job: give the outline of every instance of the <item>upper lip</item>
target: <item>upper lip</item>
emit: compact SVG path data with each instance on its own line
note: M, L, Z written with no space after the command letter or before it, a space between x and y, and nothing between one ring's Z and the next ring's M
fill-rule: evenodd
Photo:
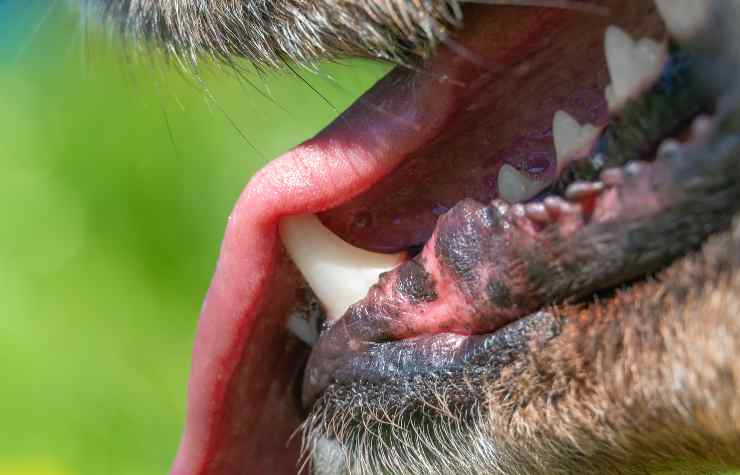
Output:
M291 436L301 422L294 391L306 354L306 347L287 336L283 323L302 287L300 275L285 254L278 237L278 223L284 216L325 212L327 222L347 212L347 203L376 185L410 157L438 137L462 106L469 105L456 82L422 77L442 61L452 61L467 81L481 70L451 56L438 59L416 76L399 68L386 77L322 133L275 160L253 178L240 197L229 220L216 271L203 307L197 333L188 392L189 403L187 425L172 472L183 475L199 473L237 473L245 466L253 467L254 473L294 473L300 442ZM549 12L528 26L546 28L558 23L563 12ZM409 133L408 124L425 124ZM268 402L275 411L263 411ZM419 242L401 242L406 246ZM380 242L379 249L389 243Z
M287 442L301 422L293 389L305 358L306 348L297 340L288 337L283 324L293 304L293 298L279 298L298 294L300 277L282 250L278 237L278 223L283 216L319 212L337 207L366 190L386 176L415 149L436 132L433 126L411 136L397 133L387 117L434 125L436 117L446 115L445 101L427 101L428 107L417 110L408 105L433 91L396 87L398 76L406 74L399 70L385 78L322 133L273 161L254 176L240 197L229 219L215 274L203 306L198 326L188 390L188 411L186 427L172 470L172 474L219 473L236 473L236 467L252 464L256 473L294 473L299 451L297 439ZM452 85L442 84L433 92L439 95L450 93ZM382 96L383 110L369 108L366 104L378 104ZM263 413L268 401L279 411ZM358 128L364 131L359 137L355 132ZM259 440L252 435L259 432Z

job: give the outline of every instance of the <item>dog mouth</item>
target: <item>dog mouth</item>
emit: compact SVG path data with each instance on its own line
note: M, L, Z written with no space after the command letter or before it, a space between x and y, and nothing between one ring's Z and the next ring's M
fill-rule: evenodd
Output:
M723 95L735 85L737 53L707 55L718 44L737 44L732 25L705 32L718 21L718 2L634 2L608 1L597 3L568 3L572 8L468 7L464 34L453 35L425 65L395 69L319 135L271 163L250 181L230 218L219 261L201 316L192 362L187 426L172 473L295 473L301 444L293 436L304 415L329 387L399 380L468 364L482 353L494 354L501 330L548 305L588 296L655 272L728 225L740 200L734 154L738 139L732 116L722 115ZM697 71L725 72L716 81L698 77Z

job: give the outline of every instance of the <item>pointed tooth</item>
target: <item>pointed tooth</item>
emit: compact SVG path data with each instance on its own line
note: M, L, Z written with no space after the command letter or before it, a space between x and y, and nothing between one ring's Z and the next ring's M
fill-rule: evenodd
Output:
M615 26L609 26L606 31L605 38L605 45L607 65L612 82L611 85L614 96L620 99L625 97L630 93L632 62L632 52L634 48L634 42L630 36L621 29Z
M557 111L554 116L553 121L553 136L558 166L558 172L579 152L588 147L598 138L599 134L598 128L591 124L586 123L582 125L568 113L564 111Z
M607 101L608 109L611 111L617 110L621 104L621 100L616 94L612 85L608 85L605 90L605 96Z
M634 52L634 58L636 63L639 68L636 78L638 87L641 83L650 82L654 81L660 74L666 59L667 50L665 45L649 38L642 38L637 43Z
M605 93L611 110L617 108L623 104L625 100L638 93L645 84L654 81L659 75L665 60L666 53L665 46L645 37L635 42L630 35L618 27L610 25L605 32L605 50L608 68L612 82Z
M279 229L282 240L288 253L315 294L325 307L328 320L336 320L342 317L349 306L365 297L370 287L376 283L381 273L391 270L404 260L406 253L394 254L383 254L370 252L348 244L325 227L315 215L288 216L281 221Z
M655 0L658 11L665 23L668 30L672 36L680 40L684 40L689 39L703 28L708 19L713 1L704 0Z
M515 168L508 164L504 164L501 168L498 175L498 194L500 198L510 203L517 203L529 200L548 187L550 183L545 181L533 180Z

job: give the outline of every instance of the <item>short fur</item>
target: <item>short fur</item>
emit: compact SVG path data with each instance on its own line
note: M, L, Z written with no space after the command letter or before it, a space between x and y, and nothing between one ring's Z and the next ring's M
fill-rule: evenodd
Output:
M235 57L246 57L259 65L278 66L285 61L305 63L320 59L354 56L377 58L404 64L429 54L448 29L460 24L462 15L458 0L384 0L376 1L354 0L317 1L313 0L83 0L90 15L101 18L131 44L144 42L194 63L204 54L229 62Z

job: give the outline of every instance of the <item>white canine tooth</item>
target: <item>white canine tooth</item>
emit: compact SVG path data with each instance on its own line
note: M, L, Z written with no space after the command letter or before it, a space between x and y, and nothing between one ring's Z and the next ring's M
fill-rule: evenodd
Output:
M591 145L599 137L599 131L596 126L588 123L581 125L570 115L564 111L557 111L553 119L553 132L554 144L557 158L558 172L567 164L568 160L573 158L578 152Z
M655 0L658 11L663 19L669 32L674 37L680 40L688 39L699 32L705 25L709 16L713 1L707 0Z
M636 42L626 32L615 26L611 26L606 29L605 40L605 48L607 64L612 82L606 91L607 100L611 110L617 108L623 104L626 99L638 92L640 88L656 79L660 73L665 60L666 53L665 46L647 38L643 38Z
M618 109L621 104L621 99L617 97L615 93L612 85L608 85L605 90L605 95L607 102L609 110L612 111Z
M279 228L281 238L288 253L319 300L323 303L329 320L339 320L350 305L365 297L370 287L377 282L380 274L393 268L403 261L405 254L383 254L370 252L348 244L325 227L315 215L306 214L286 217L281 222Z
M517 203L529 200L548 187L550 183L545 181L533 180L515 168L508 164L504 164L499 171L497 182L498 186L498 196L509 203Z

